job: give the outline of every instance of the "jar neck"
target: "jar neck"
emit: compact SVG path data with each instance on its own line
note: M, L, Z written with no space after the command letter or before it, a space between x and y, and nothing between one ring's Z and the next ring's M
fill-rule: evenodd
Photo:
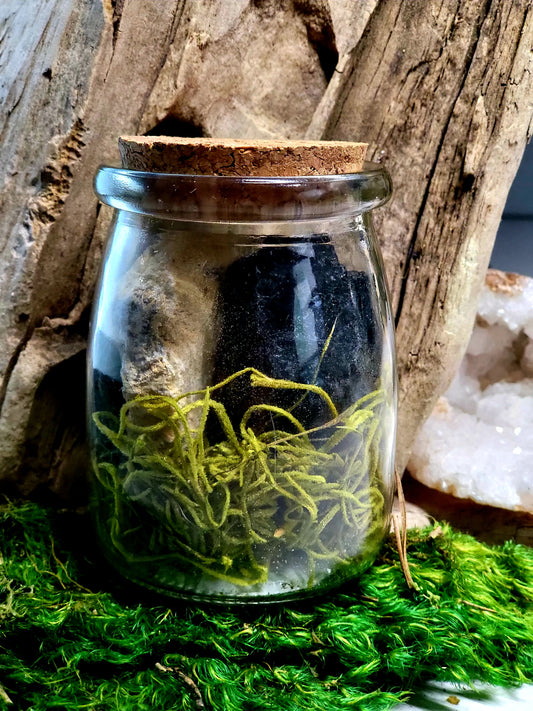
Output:
M98 169L95 179L95 191L102 202L115 208L163 220L234 225L268 224L272 234L272 225L293 222L306 223L312 223L353 217L385 204L390 197L392 188L389 174L383 166L367 163L365 171L356 174L300 177L241 177L186 175L141 172L104 166Z
M116 219L116 226L138 231L144 234L176 236L188 234L196 234L198 239L205 237L211 239L218 234L223 240L231 239L243 245L266 244L278 245L305 242L327 243L331 241L332 236L360 230L366 232L373 221L370 211L360 215L338 215L334 217L302 220L287 220L244 222L232 221L219 222L199 220L165 219L123 209L118 209Z

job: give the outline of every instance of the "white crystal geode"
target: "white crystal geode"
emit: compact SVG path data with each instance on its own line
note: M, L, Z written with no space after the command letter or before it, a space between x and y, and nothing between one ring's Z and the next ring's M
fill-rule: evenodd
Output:
M533 278L489 270L480 298L476 323L467 351L456 376L444 397L440 398L432 414L419 432L408 467L409 472L422 483L444 492L481 503L514 510L533 512Z

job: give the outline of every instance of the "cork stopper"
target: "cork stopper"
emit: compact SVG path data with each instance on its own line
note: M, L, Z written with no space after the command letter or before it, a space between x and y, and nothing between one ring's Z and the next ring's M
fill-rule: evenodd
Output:
M368 143L334 141L244 140L211 138L187 138L160 136L126 136L119 138L119 148L124 168L141 171L203 175L276 177L347 174L362 172Z

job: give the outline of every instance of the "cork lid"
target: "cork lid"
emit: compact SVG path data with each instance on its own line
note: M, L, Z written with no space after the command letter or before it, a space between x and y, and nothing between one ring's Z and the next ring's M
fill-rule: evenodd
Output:
M350 174L362 172L367 148L367 143L338 141L243 140L212 138L187 138L160 136L125 136L119 138L119 148L124 168L149 172L203 175L276 177Z

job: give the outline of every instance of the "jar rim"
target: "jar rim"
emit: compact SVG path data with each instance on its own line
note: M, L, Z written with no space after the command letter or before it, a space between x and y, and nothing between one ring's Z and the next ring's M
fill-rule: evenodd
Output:
M386 168L381 164L366 162L363 171L357 173L299 176L224 176L149 172L104 165L98 168L94 181L94 189L101 202L114 208L157 218L190 222L244 223L317 220L358 215L381 206L389 200L392 192L392 181Z

